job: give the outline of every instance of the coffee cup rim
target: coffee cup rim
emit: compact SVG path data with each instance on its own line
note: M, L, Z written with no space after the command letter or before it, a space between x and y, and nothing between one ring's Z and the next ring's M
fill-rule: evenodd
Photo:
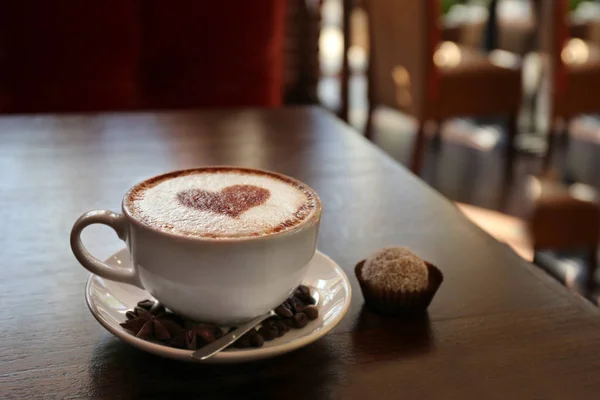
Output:
M314 225L320 220L322 212L322 203L318 194L315 190L305 183L289 176L276 172L258 168L241 167L230 165L217 165L213 166L199 167L172 171L157 175L138 182L129 189L122 198L121 207L123 214L126 215L129 221L142 228L150 230L158 234L179 240L203 242L226 243L256 241L291 235ZM314 195L317 202L315 210L310 217L291 228L268 234L256 236L230 237L215 237L177 234L172 232L161 230L150 225L135 216L127 205L127 201L130 197L133 191L143 185L155 180L160 180L169 176L208 170L236 170L253 172L257 172L277 177L282 180L298 185L309 190Z

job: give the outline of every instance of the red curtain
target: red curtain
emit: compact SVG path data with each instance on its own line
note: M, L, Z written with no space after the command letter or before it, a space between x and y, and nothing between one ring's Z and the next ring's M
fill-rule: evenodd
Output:
M278 106L281 102L282 49L285 0L240 1L236 0L203 1L191 0L0 0L0 112L37 112L122 110L142 108L260 106Z

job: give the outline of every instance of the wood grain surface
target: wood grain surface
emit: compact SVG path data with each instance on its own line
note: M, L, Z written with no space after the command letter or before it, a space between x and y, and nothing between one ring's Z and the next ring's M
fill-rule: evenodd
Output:
M597 309L571 294L468 221L454 206L338 120L318 108L266 110L10 117L0 118L0 234L3 257L0 266L0 399L72 399L245 398L362 399L366 398L477 399L579 399L600 397L600 321ZM351 311L332 333L306 348L275 359L239 366L207 366L179 363L146 354L119 341L103 329L88 312L83 295L87 272L74 259L67 242L71 225L82 212L96 208L119 210L121 197L135 182L166 171L214 164L228 164L264 168L287 174L309 183L320 194L325 209L318 247L341 265L350 277L354 290ZM442 270L446 278L424 319L409 321L382 318L367 311L352 271L355 263L384 245L406 245ZM83 236L92 253L105 257L123 246L111 230L93 226Z

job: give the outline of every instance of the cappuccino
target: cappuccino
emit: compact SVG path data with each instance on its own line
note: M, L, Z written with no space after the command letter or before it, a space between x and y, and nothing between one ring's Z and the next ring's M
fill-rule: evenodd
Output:
M213 167L200 169L174 172L156 177L136 185L125 195L124 208L132 217L153 228L184 236L193 236L211 238L238 238L263 236L292 229L318 215L320 211L320 201L314 191L299 181L271 172L231 167Z

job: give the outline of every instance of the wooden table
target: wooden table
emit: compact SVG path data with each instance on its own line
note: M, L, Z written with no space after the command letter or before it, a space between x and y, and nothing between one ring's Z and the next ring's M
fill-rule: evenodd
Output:
M469 222L455 207L341 122L317 108L300 108L271 111L229 111L17 117L0 117L0 234L3 254L0 273L0 398L102 398L106 399L199 397L337 399L400 398L411 399L579 399L600 397L600 320L597 310L570 293ZM299 178L314 187L322 197L324 208L319 248L339 263L353 280L353 304L347 316L332 333L310 346L280 358L240 366L208 366L180 363L148 355L119 341L103 329L88 312L83 296L87 273L75 260L67 243L71 225L81 212L95 208L119 209L121 195L137 181L165 171L214 164L231 164L272 169ZM410 322L381 318L363 308L363 299L352 271L356 262L381 246L404 244L442 269L446 279L430 308L428 319ZM93 253L107 256L122 246L111 231L92 227L83 235Z

